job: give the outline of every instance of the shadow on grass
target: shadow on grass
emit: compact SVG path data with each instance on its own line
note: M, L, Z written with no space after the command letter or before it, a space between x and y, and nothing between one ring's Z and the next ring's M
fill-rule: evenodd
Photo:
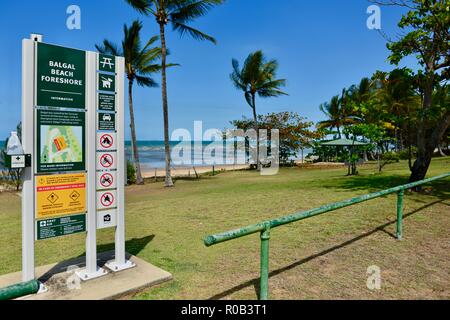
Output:
M334 180L332 185L322 185L322 187L337 189L342 189L358 191L373 192L380 191L402 185L408 184L409 176L395 176L373 175L367 176L362 176L344 177L338 181ZM424 185L424 189L423 194L430 195L442 198L450 194L450 178L445 178L447 179L438 180Z
M134 238L125 242L126 252L131 254L132 255L136 256L154 239L155 235L145 236L147 237L138 238ZM97 246L97 252L102 253L100 252L105 252L110 251L115 249L115 244L113 243L108 243L110 244L106 244ZM80 256L84 256L84 253L83 255Z
M378 232L383 232L396 239L395 235L386 230L387 227L396 224L398 220L394 220L377 227L374 229L349 240L318 253L305 258L293 263L285 267L275 270L269 273L269 279L278 275L286 271L288 271L318 258L345 247L356 242L372 235ZM258 297L259 297L260 285L260 278L258 277L243 283L211 297L207 300L218 300L226 297L248 287L253 286ZM442 199L434 202L430 203L404 215L404 219L405 219L427 208L439 203L442 203L448 199Z
M76 266L79 268L83 268L86 266L84 256L85 258L86 253L83 254L71 259L61 262L57 264L43 275L39 280L44 283L52 277L53 275L65 272L67 272L70 267ZM134 256L138 254L154 239L155 235L152 235L141 238L134 238L130 240L126 241L126 245L127 259L130 259L130 254ZM98 253L97 260L97 265L102 266L110 259L114 258L114 251L115 247L114 243L109 243L111 244L97 245L97 252Z

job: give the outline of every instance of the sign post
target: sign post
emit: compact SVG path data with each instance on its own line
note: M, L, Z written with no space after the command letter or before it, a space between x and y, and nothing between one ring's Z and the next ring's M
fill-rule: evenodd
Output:
M114 272L116 272L135 267L134 263L126 259L125 246L125 201L124 197L125 175L126 170L124 134L125 126L124 117L124 87L125 61L124 57L114 57L100 54L98 63L98 79L99 83L98 104L98 139L97 156L99 160L100 179L97 180L98 200L97 204L102 210L98 212L98 228L104 228L110 226L116 226L115 239L115 259L106 263L106 267Z
M118 183L117 188L118 201L117 216L117 224L115 238L115 261L111 261L107 265L108 268L114 271L119 271L135 267L136 266L131 260L126 260L125 243L125 184L126 178L125 174L126 170L125 151L125 143L124 134L125 126L124 117L125 119L124 110L124 90L118 90L117 96L118 104L118 119L119 119L117 128L118 146L118 164L117 179ZM125 59L119 56L118 60L117 71L119 75L125 75ZM124 76L119 76L117 83L118 88L124 88Z
M124 125L124 59L42 43L42 35L32 35L31 39L23 39L22 58L22 135L24 152L31 156L31 167L24 168L22 207L22 265L22 280L26 282L35 279L34 242L79 233L86 232L86 268L76 273L84 282L105 275L107 271L97 265L97 252L96 235L97 229L116 227L115 260L107 262L106 267L114 272L134 267L133 263L125 259L124 187L125 183Z
M87 145L87 151L89 155L87 160L88 182L88 191L87 204L88 208L87 223L86 250L86 268L75 272L81 280L86 281L100 277L106 274L106 270L97 266L97 257L96 234L97 230L96 197L96 161L95 157L96 153L96 126L96 74L97 54L92 52L87 52L87 79L88 83L87 94L87 134L89 138Z
M42 35L31 35L31 39L24 39L22 43L22 143L25 153L31 154L31 167L25 168L23 172L22 203L22 281L27 282L35 279L34 242L35 233L34 228L34 174L33 172L35 164L34 135L34 96L35 76L34 72L35 58L35 42L42 41Z

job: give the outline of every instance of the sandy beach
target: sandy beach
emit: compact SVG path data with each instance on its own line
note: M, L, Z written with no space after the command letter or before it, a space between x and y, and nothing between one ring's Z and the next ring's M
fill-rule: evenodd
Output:
M195 177L197 173L198 175L213 172L213 167L213 166L195 166L191 167L176 167L172 168L172 177ZM345 167L345 163L333 163L327 162L313 163L306 163L302 164L301 161L295 161L296 166L304 168L318 169L322 169L336 167ZM144 178L153 178L155 177L160 178L165 176L165 168L142 168L142 173ZM216 165L214 168L215 172L225 171L229 171L242 170L249 169L250 165Z
M241 170L248 169L250 165L218 165L216 166L212 166L180 167L176 167L172 168L172 177L195 177L197 173L198 175L211 172L216 171L214 172ZM165 176L165 168L143 168L143 178L153 178L156 176L157 178Z

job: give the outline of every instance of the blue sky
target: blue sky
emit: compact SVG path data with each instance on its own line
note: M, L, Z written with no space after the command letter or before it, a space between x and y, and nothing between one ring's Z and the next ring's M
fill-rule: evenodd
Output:
M227 128L230 120L252 115L242 93L237 91L229 81L232 57L242 60L252 51L262 49L269 58L277 58L280 64L279 77L286 78L288 84L285 89L289 96L258 101L258 113L294 111L314 122L324 119L318 106L346 87L358 82L362 77L372 75L373 71L393 69L387 61L388 52L385 39L377 32L366 28L368 0L321 0L314 1L292 0L228 0L226 4L213 10L208 16L199 20L194 26L216 37L218 45L193 40L187 37L181 38L169 28L168 45L172 53L170 60L183 66L169 70L168 81L170 117L170 129L185 128L192 131L194 120L203 120L205 128ZM83 0L63 1L46 0L30 1L0 1L0 112L0 140L7 136L20 120L21 104L21 38L28 38L31 32L43 34L45 42L87 50L95 50L94 44L101 42L105 37L118 43L122 37L123 24L138 18L144 22L144 39L157 34L159 29L153 19L141 16L121 0ZM136 88L135 95L136 120L138 140L160 140L163 136L161 98L160 89ZM401 9L386 6L382 11L382 30L393 37L398 33L396 25L401 16ZM66 25L66 8L73 3L81 7L82 30L67 30ZM404 61L414 68L414 60Z

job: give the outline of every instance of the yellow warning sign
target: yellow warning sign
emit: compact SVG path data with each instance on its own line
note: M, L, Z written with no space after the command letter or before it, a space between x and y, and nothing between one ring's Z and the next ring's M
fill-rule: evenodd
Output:
M69 174L42 176L36 176L36 195L37 203L36 218L39 219L52 217L69 215L86 212L86 174Z

